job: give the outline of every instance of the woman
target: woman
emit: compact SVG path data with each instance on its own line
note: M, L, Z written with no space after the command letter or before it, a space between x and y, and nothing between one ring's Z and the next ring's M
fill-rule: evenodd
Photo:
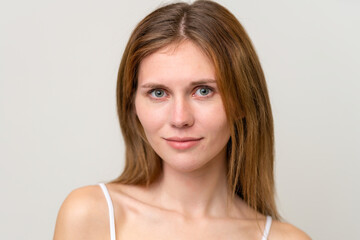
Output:
M273 120L264 76L258 58L247 34L235 17L221 5L210 1L197 1L192 4L180 3L167 5L153 12L140 22L130 37L119 68L117 91L118 114L126 148L126 166L121 176L110 183L84 187L73 191L62 204L57 221L54 239L270 239L310 239L305 233L289 224L280 222L274 199L273 158Z

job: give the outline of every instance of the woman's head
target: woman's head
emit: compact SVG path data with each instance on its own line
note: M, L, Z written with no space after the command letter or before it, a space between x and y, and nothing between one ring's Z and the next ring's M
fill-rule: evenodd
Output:
M241 197L252 207L262 213L277 217L274 199L273 164L273 122L266 84L259 60L248 36L238 20L227 10L219 4L209 1L196 1L192 4L182 3L171 4L156 10L143 19L134 30L125 49L119 69L117 91L117 102L119 119L126 146L126 163L124 172L116 181L132 184L148 184L154 181L161 173L162 163L160 158L150 145L137 115L135 107L135 99L139 84L139 74L142 61L151 55L170 46L180 46L189 41L200 50L209 60L214 68L214 73L219 93L221 97L230 133L230 138L226 145L228 186L231 191Z
M170 169L185 173L194 173L198 176L200 172L211 174L213 169L224 178L226 173L226 146L230 137L230 131L222 100L217 86L214 66L210 60L199 47L190 41L182 41L181 44L172 44L153 53L142 60L138 71L137 86L134 103L137 117L145 134L145 140L162 159L163 171Z

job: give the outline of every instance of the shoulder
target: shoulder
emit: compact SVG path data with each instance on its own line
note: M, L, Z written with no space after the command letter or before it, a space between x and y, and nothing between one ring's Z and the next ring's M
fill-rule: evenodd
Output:
M268 240L295 240L311 240L311 238L304 232L298 228L288 223L277 221L273 221L270 231L269 235Z
M59 210L55 228L54 240L61 239L99 239L99 236L109 230L108 215L108 210L106 200L99 185L92 185L79 188L74 190L67 196Z

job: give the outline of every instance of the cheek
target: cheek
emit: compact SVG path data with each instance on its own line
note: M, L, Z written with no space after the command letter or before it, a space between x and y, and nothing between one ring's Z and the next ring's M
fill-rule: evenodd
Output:
M164 120L164 116L166 116L161 109L162 108L156 108L152 107L148 104L144 103L144 101L138 100L139 101L135 101L135 105L136 113L141 124L142 125L145 132L147 134L147 137L152 137L148 135L155 132L161 128L164 124L165 118Z
M210 108L203 108L199 115L198 116L199 121L204 129L211 130L210 132L227 134L229 131L229 129L226 114L223 106L222 103L218 103Z

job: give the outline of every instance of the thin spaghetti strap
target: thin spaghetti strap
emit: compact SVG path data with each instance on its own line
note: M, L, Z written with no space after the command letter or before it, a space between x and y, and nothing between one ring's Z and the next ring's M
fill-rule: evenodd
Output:
M111 240L116 240L115 229L114 211L112 201L106 186L104 183L99 183L100 186L105 196L108 206L109 213L110 231Z
M266 221L266 223L263 235L262 240L267 240L271 226L272 222L272 218L271 216L267 216Z

